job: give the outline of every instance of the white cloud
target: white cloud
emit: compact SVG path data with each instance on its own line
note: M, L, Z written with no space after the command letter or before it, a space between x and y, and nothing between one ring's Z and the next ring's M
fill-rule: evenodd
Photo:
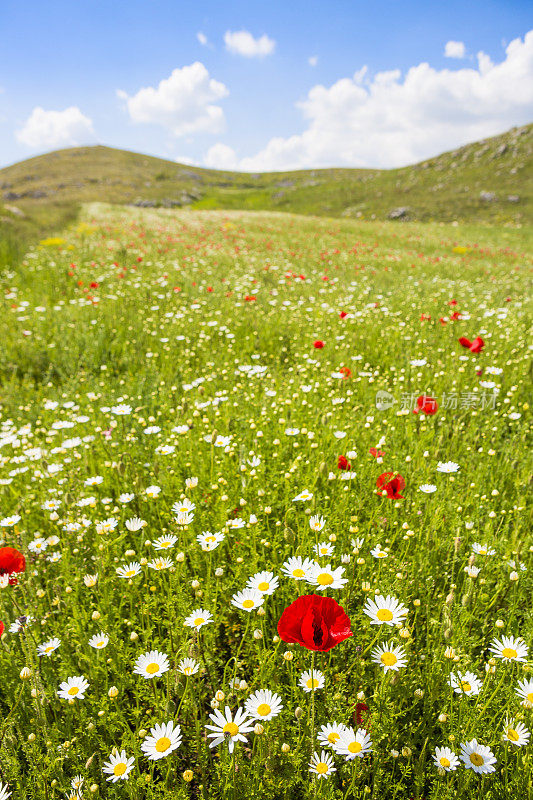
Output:
M318 63L318 57L316 56L312 56L308 58L308 62L310 66L315 67Z
M446 43L444 53L445 57L461 59L465 57L466 53L465 43L451 40Z
M169 77L160 81L157 87L142 88L131 97L121 90L117 91L118 96L125 100L130 117L135 122L161 125L175 136L182 136L200 132L217 133L224 129L224 113L222 108L214 103L229 95L228 90L224 84L211 78L207 69L200 61L187 66L174 69Z
M34 108L31 114L24 124L21 130L16 132L16 139L29 147L43 150L65 146L74 146L87 143L93 143L96 138L91 119L84 115L78 107L72 106L67 108L62 111L46 110L39 106Z
M208 40L206 36L203 32L198 32L197 34L197 38L198 42L204 46L208 45Z
M477 53L477 67L436 70L426 63L411 67L403 78L400 70L382 72L370 77L365 67L350 77L341 79L329 87L315 85L298 105L308 123L304 132L287 138L275 137L257 155L239 160L238 168L249 171L261 171L333 166L394 167L406 165L476 140L503 132L512 126L530 123L533 100L533 30L522 39L516 39L507 46L504 59L495 65L485 53Z
M205 166L213 169L232 170L238 168L238 159L234 150L230 147L222 143L218 143L210 147L204 159Z
M256 39L247 30L242 30L234 32L227 31L224 36L224 41L226 45L226 49L231 52L248 58L257 57L262 57L272 54L275 48L275 41L266 35L264 35Z

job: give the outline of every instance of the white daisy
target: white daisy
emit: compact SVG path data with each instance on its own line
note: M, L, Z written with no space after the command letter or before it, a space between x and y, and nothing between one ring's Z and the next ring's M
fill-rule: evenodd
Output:
M281 697L277 694L267 689L265 690L258 690L251 695L245 702L245 709L249 716L256 720L266 721L278 716L283 708Z
M157 539L153 541L153 545L156 550L169 549L173 547L178 540L177 536L168 534L170 535L161 536Z
M217 548L222 541L226 538L222 532L217 532L203 531L202 533L196 536L196 538L203 551L208 552L212 551Z
M99 634L95 635L89 640L88 644L95 649L104 649L109 642L109 637L105 633L101 632Z
M303 490L303 491L299 493L296 497L293 498L293 502L304 501L308 501L308 500L312 499L313 495L314 494L306 489Z
M60 688L57 693L60 698L71 701L84 699L87 690L89 686L88 682L83 675L70 677L65 681L60 684Z
M325 527L326 521L324 517L318 515L314 515L310 517L309 522L310 528L315 532L319 532Z
M334 721L334 722L324 725L322 725L317 735L317 738L320 745L328 747L332 747L339 739L341 734L345 731L346 727L343 723L338 723Z
M482 683L474 673L468 671L463 674L459 673L455 674L451 673L447 682L449 686L451 686L457 694L464 694L467 696L473 696L478 695L482 687Z
M511 661L524 662L527 660L528 648L524 641L520 637L516 638L503 636L502 640L494 639L489 649L496 657L506 661Z
M434 493L437 489L438 488L434 485L430 484L424 484L420 486L419 487L419 491L428 494Z
M170 666L167 655L154 649L138 657L135 663L133 672L147 679L151 679L160 676L169 670Z
M374 601L368 598L363 610L371 619L371 624L381 625L384 624L391 625L396 625L402 622L407 615L407 608L392 596L388 595L384 597L381 595L375 595Z
M199 629L213 621L213 617L210 611L200 608L199 608L192 611L184 621L184 625L193 628Z
M310 692L314 690L321 689L324 687L325 683L324 674L320 671L315 669L310 671L304 671L300 677L299 682L299 686L306 692Z
M118 752L115 747L113 751L110 755L108 762L104 762L102 769L103 773L109 776L105 780L115 783L119 780L126 780L133 768L134 761L134 757L128 758L125 750Z
M436 747L433 757L435 763L437 767L442 769L447 772L456 770L459 765L459 760L454 752L449 747Z
M136 576L141 573L141 565L137 562L129 562L131 563L116 568L117 575L122 578L129 579Z
M141 749L150 760L158 760L166 757L179 747L182 741L180 724L175 726L173 720L169 722L155 725L150 731L149 735L147 735L141 745Z
M472 769L479 774L485 774L495 772L495 767L496 759L488 746L478 744L477 740L474 739L466 743L461 743L461 752L460 757L464 764L466 769Z
M450 461L446 462L438 462L436 469L439 473L449 474L457 472L461 468L457 463Z
M525 725L521 722L506 718L504 726L503 740L507 741L519 747L527 745L530 737L530 732Z
M533 679L524 679L518 683L515 692L518 696L522 698L521 705L527 708L533 708Z
M59 638L54 638L38 646L37 650L39 656L49 656L60 646L61 642Z
M185 658L180 661L178 665L178 669L180 672L188 677L197 673L199 669L200 665L194 659L190 658Z
M312 567L315 566L315 562L311 559L307 558L303 558L300 556L292 556L281 567L282 572L288 577L292 578L298 581L306 580Z
M255 576L250 577L247 583L247 588L256 590L265 595L272 595L279 585L279 581L277 577L275 577L273 572L264 571L253 575Z
M390 670L397 671L401 668L406 666L407 662L406 653L402 647L391 642L375 647L372 653L372 661L377 664L383 667L385 674Z
M321 557L333 555L334 549L334 545L328 542L319 542L321 543L313 545L313 549L316 555Z
M345 570L342 566L332 570L330 565L323 567L316 564L310 568L306 581L310 584L317 587L320 592L329 589L341 589L349 580L343 577Z
M171 567L173 563L170 558L166 557L160 557L154 559L150 562L148 562L148 567L157 571L161 571L167 569Z
M253 589L246 589L242 591L234 594L231 599L231 604L242 610L249 612L263 605L265 596L260 591Z
M314 752L309 763L309 772L317 775L318 779L327 778L336 771L334 764L333 757L325 751L323 749L320 754Z
M216 747L227 739L229 752L233 753L235 742L239 741L246 742L247 740L243 734L248 733L253 730L253 726L250 722L246 711L239 707L233 716L229 706L226 706L224 715L219 709L215 709L213 714L208 715L214 725L205 725L206 729L212 731L206 735L213 740L209 744L210 748Z
M333 748L336 753L343 756L348 760L352 760L358 757L363 757L372 750L372 744L369 733L364 729L360 728L355 731L350 727L346 727L337 741L333 744Z

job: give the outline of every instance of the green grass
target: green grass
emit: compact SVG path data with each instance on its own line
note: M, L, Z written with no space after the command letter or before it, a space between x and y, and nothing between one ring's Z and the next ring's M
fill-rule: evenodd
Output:
M516 226L531 223L533 216L532 176L533 172L533 124L481 141L402 169L322 169L256 174L217 171L183 165L148 156L101 146L67 149L32 158L0 170L0 182L5 206L15 206L25 217L18 216L0 206L0 239L15 237L26 243L58 231L76 214L80 204L93 201L127 204L142 202L191 205L200 209L224 209L274 210L331 217L347 217L384 220L393 209L405 206L408 219L422 221L459 221ZM482 199L483 192L494 193L494 200ZM519 197L516 203L508 197Z
M369 222L260 212L139 210L91 204L63 234L64 242L33 248L2 279L1 538L24 553L28 564L17 585L0 588L0 618L7 627L0 644L0 778L18 800L58 800L67 796L73 777L83 776L83 798L321 800L505 800L533 795L531 743L521 748L501 740L507 716L533 728L532 710L520 705L518 681L531 680L533 542L527 504L529 395L528 365L530 230L463 224ZM343 567L345 586L326 590L349 614L353 636L313 659L326 684L312 695L299 688L300 675L312 665L311 651L280 641L276 627L282 611L301 594L318 592L316 586L285 578L281 566L292 555L313 558L318 541L335 546L321 566ZM205 734L216 692L234 712L258 688L279 693L284 709L230 752L226 743L209 750ZM356 727L356 704L364 699L373 752L351 762L331 751L337 772L318 782L307 768L320 726L335 721ZM436 746L453 749L475 738L495 754L495 772L479 777L463 767L440 776L433 760ZM183 742L168 758L150 762L141 750L146 730L170 719L181 726ZM230 598L262 569L279 576L279 588L252 614L235 608ZM379 592L403 602L407 615L397 627L371 625L363 606ZM522 637L530 649L526 661L505 663L488 649L502 635ZM371 658L377 644L391 641L405 649L406 667L386 674ZM170 670L149 681L133 672L137 658L153 648L169 656ZM114 746L136 759L128 780L109 784L102 770ZM450 673L472 671L483 684L477 696L455 694L448 684ZM70 704L57 696L61 681L81 674L90 682L84 699ZM394 471L405 477L403 500L376 494L378 475ZM182 622L197 607L211 611L214 620L198 634ZM438 398L435 416L413 415L414 398L424 393ZM193 521L178 525L171 506L187 497L195 504ZM196 539L203 531L221 531L225 538L214 551L204 553ZM459 346L458 338L479 336L486 344L477 356ZM118 566L137 560L141 573L127 581L116 575ZM188 680L176 667L184 657L195 659L200 669ZM49 656L37 657L37 646L57 636L62 644ZM396 402L384 411L375 407L377 390L389 391ZM104 651L94 650L87 641L102 630L110 639ZM22 634L8 631L17 617L35 618ZM173 548L157 550L153 542L167 534L177 537ZM343 481L338 456L345 454L355 474ZM325 517L325 528L315 534L308 523L313 513ZM170 568L158 571L147 565L160 555L170 558ZM460 466L455 474L439 473L436 465L451 460ZM147 525L131 531L125 522L138 515ZM474 544L488 545L495 555L475 555ZM35 552L34 541L50 540L45 552ZM313 493L308 502L293 500L305 489ZM377 559L371 552L378 544L389 555ZM377 446L383 453L381 464L368 451ZM434 495L419 491L422 484L435 484Z

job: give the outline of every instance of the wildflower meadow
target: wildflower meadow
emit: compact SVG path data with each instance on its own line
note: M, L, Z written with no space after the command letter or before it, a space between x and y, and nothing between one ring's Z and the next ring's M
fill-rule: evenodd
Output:
M533 612L533 541L528 505L528 274L531 265L526 229L322 219L277 213L137 209L91 204L64 234L44 240L2 275L0 449L0 800L172 799L491 800L533 797Z

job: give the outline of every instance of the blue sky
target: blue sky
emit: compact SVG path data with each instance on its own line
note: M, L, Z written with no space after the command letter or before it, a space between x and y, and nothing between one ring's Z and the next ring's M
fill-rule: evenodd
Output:
M127 3L98 0L49 0L42 2L3 0L0 5L0 166L61 146L96 142L199 164L251 169L339 165L397 166L533 119L533 36L525 38L533 23L531 3L502 1L429 3L394 0L312 2L171 2L167 0L131 0ZM264 55L231 51L223 39L228 32L248 31L255 41L267 36ZM173 72L197 63L203 68L176 74L169 85L159 87ZM428 63L430 70L420 69L406 80L409 70ZM449 56L445 57L446 42L456 42ZM505 51L513 40L520 40L510 55ZM137 92L151 86L156 97ZM206 45L198 41L199 31L208 39Z

